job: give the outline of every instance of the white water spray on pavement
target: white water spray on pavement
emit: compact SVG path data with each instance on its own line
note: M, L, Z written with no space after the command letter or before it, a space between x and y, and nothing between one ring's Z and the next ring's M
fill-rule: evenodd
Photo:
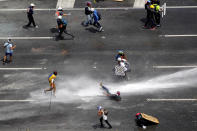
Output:
M130 82L117 84L111 83L102 83L112 92L110 93L115 93L116 91L120 91L122 95L126 94L127 95L132 95L132 93L138 94L139 93L145 93L157 91L161 89L177 89L187 87L196 87L197 81L196 82L197 72L197 68L181 71L174 73L160 76L146 80L134 83L128 83ZM105 97L102 90L99 85L100 81L95 80L87 76L80 76L82 77L72 78L65 78L65 79L61 81L57 81L57 90L56 97L53 102L71 103L72 102L89 102L92 100L99 99L98 97L102 98ZM32 92L31 94L32 98L30 99L41 99L38 101L42 102L43 101L47 102L49 96L37 93L38 92ZM99 97L102 96L104 97Z
M52 103L76 103L80 105L76 108L89 109L93 109L99 104L100 104L103 99L106 99L101 90L99 85L100 81L87 76L69 77L63 76L59 76L59 80L58 77L56 82L57 86L57 90L56 97L52 97ZM146 93L152 92L153 93L160 90L176 89L177 90L183 88L188 88L192 87L195 88L197 84L196 78L197 76L197 68L181 71L175 73L158 76L150 79L134 83L127 82L117 84L113 83L102 83L107 87L108 87L111 92L114 93L118 90L121 92L122 96L127 95ZM39 106L48 106L50 97L50 91L46 94L43 93L43 89L48 87L48 84L40 89L34 91L30 93L30 97L26 99L35 100L38 102L34 102L23 104L24 103L6 106L0 109L0 116L1 116L0 120L3 120L17 118L21 118L33 116L38 114L39 110L32 111L28 109L36 108L35 109ZM1 90L5 89L9 90L10 89L24 89L25 85L33 86L28 83L28 79L31 79L30 75L34 75L32 76L35 77L36 81L41 82L35 76L37 75L28 73L29 78L25 72L21 74L15 74L20 78L24 77L26 82L24 84L20 81L16 82L19 83L12 86L12 82L8 87L2 83ZM111 105L111 101L105 101L104 104ZM4 75L5 78L10 77L9 75ZM12 80L12 77L8 79ZM33 81L30 81L32 85ZM113 108L117 108L116 106Z

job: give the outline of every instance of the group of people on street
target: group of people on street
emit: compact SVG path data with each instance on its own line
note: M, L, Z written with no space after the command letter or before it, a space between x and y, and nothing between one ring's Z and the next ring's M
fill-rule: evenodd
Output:
M160 6L160 1L158 0L147 0L145 5L145 9L147 13L146 17L146 21L144 27L145 28L147 28L153 30L157 28L155 27L160 27L160 22L161 16L160 11L161 13L162 9Z

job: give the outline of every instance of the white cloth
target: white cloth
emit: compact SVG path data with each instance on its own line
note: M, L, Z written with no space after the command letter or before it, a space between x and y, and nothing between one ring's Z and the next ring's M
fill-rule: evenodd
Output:
M51 83L54 83L56 81L53 79L52 78Z
M107 115L105 115L104 111L103 114L103 119L106 120L107 120Z
M120 76L125 76L127 74L125 73L127 70L127 68L123 66L120 64L121 65L116 65L115 68L115 75Z

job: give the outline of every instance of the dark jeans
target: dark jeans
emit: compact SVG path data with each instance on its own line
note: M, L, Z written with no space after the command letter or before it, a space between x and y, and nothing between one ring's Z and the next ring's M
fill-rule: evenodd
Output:
M100 120L101 127L104 127L103 122L103 117L101 117ZM106 120L104 120L105 122L109 127L110 128L112 128L111 124Z
M155 22L153 17L147 17L147 19L145 25L146 26L150 25L151 28L155 27Z
M155 13L155 21L158 26L160 23L160 16L161 18L160 13Z
M61 37L63 32L65 32L66 29L66 25L65 25L61 28L59 28L60 33L59 31L59 37Z
M107 94L111 95L111 92L110 94L109 89L103 86L102 85L103 90L105 90Z
M27 16L29 20L29 23L25 26L30 26L31 24L32 23L34 27L36 26L35 23L33 16L34 15L27 15Z
M94 22L93 25L98 28L102 27L101 26L99 22L97 21L98 22Z

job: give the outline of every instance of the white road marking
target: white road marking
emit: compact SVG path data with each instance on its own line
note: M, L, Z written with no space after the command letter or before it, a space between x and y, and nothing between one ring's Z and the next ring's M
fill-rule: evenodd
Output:
M197 68L197 65L192 65L194 66L153 66L153 68L163 69L170 68Z
M37 100L0 100L0 102L35 102Z
M28 40L33 39L31 40L36 39L34 40L40 39L38 40L45 39L53 39L55 37L0 37L0 40L8 39L8 38L13 39L17 40L15 39L24 40Z
M165 8L175 8L173 9L181 8L185 9L192 8L197 8L197 6L168 6Z
M197 99L145 99L148 101L158 102L165 101L173 101L171 102L176 101L197 101Z
M134 8L144 8L145 2L147 1L143 0L135 0L133 7Z
M160 35L160 37L197 37L197 34L186 34L188 35L185 34L183 35Z
M67 8L73 8L74 6L75 0L58 0L56 7L56 10L58 7Z
M48 68L0 68L0 70L46 70Z

